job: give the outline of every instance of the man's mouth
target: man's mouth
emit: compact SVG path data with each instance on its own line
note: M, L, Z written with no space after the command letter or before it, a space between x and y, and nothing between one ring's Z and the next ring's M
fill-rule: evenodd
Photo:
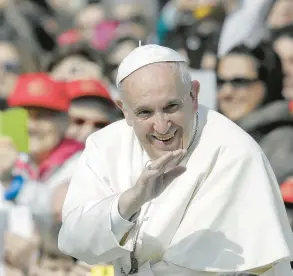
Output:
M172 140L172 137L173 139L175 135L177 131L177 130L172 133L167 135L160 136L158 135L153 135L154 138L160 141L164 142L168 142Z

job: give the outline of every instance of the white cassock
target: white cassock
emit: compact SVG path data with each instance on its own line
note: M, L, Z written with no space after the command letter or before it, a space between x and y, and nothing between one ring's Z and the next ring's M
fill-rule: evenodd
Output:
M273 172L263 152L250 136L229 120L216 112L199 106L199 129L190 154L183 161L187 167L187 171L172 182L160 196L142 207L135 224L120 217L118 210L118 200L121 193L133 186L144 169L149 158L138 141L132 128L128 126L124 119L88 137L86 148L79 162L78 169L73 176L63 209L63 225L59 234L59 247L63 252L89 264L112 263L115 269L115 276L121 275L120 266L128 273L130 269L130 252L132 251L137 225L141 226L138 237L136 251L139 262L139 276L198 276L221 275L227 272L256 270L257 275L263 273L262 267L269 265L273 267L262 275L267 276L286 276L292 275L288 261L292 259L293 245L292 235L279 189ZM126 242L120 244L121 238L129 231Z

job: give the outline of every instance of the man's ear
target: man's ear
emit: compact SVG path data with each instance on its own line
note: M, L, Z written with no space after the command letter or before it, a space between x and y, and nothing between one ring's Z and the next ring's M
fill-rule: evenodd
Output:
M192 99L193 105L196 111L198 107L198 95L200 88L200 83L198 81L194 80L193 82L192 80L192 88L190 94L190 95Z
M133 123L131 119L130 118L130 117L129 113L125 105L122 100L118 99L120 100L116 100L115 102L119 109L122 111L127 123L129 126L133 126Z

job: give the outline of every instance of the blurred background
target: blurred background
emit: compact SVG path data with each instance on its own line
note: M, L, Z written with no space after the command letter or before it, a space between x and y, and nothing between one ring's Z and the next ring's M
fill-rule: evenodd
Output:
M200 103L218 111L233 121L250 134L259 144L267 156L276 175L287 210L289 221L293 228L293 0L107 0L0 0L0 197L0 276L63 276L104 275L98 267L92 267L62 254L57 249L57 237L61 222L61 210L72 172L83 149L86 138L92 133L124 117L113 102L120 97L114 83L118 66L125 56L141 44L158 44L170 47L186 57L192 78L201 81ZM111 267L105 267L108 271L112 276Z

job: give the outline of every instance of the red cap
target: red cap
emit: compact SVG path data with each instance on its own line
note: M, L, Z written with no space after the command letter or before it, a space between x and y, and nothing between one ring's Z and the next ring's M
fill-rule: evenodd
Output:
M293 203L293 180L288 180L286 181L282 184L281 184L280 188L281 192L284 202L291 203Z
M99 81L95 80L76 80L67 83L67 87L66 89L69 96L71 100L81 97L91 96L104 98L110 101L112 101L112 100L108 91Z
M45 73L32 73L30 74L24 74L19 77L15 87L11 94L8 98L8 105L12 107L26 107L26 106L47 108L53 110L63 111L67 112L69 108L70 104L70 100L64 91L64 87L61 82L60 84L52 79Z

